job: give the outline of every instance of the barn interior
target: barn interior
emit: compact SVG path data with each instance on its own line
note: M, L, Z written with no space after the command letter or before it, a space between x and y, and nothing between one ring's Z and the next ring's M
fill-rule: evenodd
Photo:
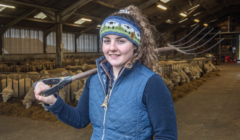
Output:
M240 81L239 73L240 49L240 1L232 0L117 0L0 0L0 93L0 139L22 140L27 138L36 140L45 139L75 139L90 140L93 130L91 124L84 128L79 130L66 125L61 122L35 99L32 86L35 81L51 78L71 76L97 68L95 60L104 55L102 49L99 33L103 21L110 15L130 5L134 5L141 9L144 15L159 33L154 37L158 38L157 45L157 62L153 71L160 75L171 93L175 108L177 121L178 135L179 140L205 140L223 139L238 140L240 136L240 104L239 87L237 86ZM71 106L75 107L81 96L86 80L86 76L65 87L57 93Z

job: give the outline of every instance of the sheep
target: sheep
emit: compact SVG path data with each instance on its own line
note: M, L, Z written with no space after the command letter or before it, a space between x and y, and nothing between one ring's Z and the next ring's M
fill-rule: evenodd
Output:
M166 75L162 75L164 76L162 78L166 85L170 91L173 90L174 84Z
M182 75L182 73L179 69L178 72L180 76L180 81L181 83L185 83L186 82L186 78L185 77L183 73Z
M30 78L35 82L39 80L40 78L40 74L37 72L27 72L27 74L26 74L28 78Z
M79 88L80 89L83 87L84 83L84 81L80 80L75 80L77 81L73 81L71 84L71 90L69 85L65 86L67 87L67 95L71 95L68 97L71 97L72 100L74 97L74 92L77 92Z
M193 70L191 66L190 71L190 73L189 73L192 80L195 80L196 78L196 74L194 70Z
M2 80L3 79L9 78L9 75L5 74L0 74Z
M87 71L88 69L88 65L86 64L82 64L81 67L82 72L83 71Z
M190 83L190 79L187 75L183 70L180 70L180 72L184 75L186 82Z
M16 80L24 78L25 75L25 78L29 78L30 77L26 74L22 73L11 73L13 74L8 74L9 79L10 78L14 78L12 79Z
M8 102L6 101L12 97L19 97L17 96L21 97L25 95L24 88L25 86L25 90L28 91L29 91L30 86L31 88L31 83L32 83L34 82L30 80L32 79L26 78L25 81L25 85L24 83L24 79L20 79L19 82L19 90L18 89L18 81L13 81L13 84L11 82L6 86L8 87L4 88L1 94L2 94L4 102ZM13 85L13 89L12 90L12 85ZM18 94L18 90L19 92Z
M7 72L8 70L8 66L5 64L0 64L0 72Z
M34 101L35 101L35 97L34 88L31 86L28 91L24 98L24 100L22 100L22 102L25 107L25 109L29 109ZM64 88L60 90L59 93L60 97L64 99L66 99L62 97L65 97L61 95L65 95L64 92L65 92ZM43 102L39 102L39 104L41 104L45 111L49 111L44 107Z
M204 69L206 73L212 72L211 71L211 70L208 64L204 64Z
M2 90L7 87L7 85L13 82L14 81L16 80L8 78L6 79L2 79L1 82L2 88L1 86Z
M83 67L78 65L76 66L71 66L69 65L65 67L65 69L74 71L79 70L83 69L81 68Z
M216 70L216 68L212 63L210 60L208 63L210 68L213 70L211 71Z
M63 73L68 74L68 71L64 68L56 68L58 69L48 70L43 70L39 73L50 74L62 74Z
M24 100L22 100L22 102L26 109L30 108L30 107L35 100L35 97L34 88L31 86L26 94L24 98Z
M180 82L180 77L179 73L175 72L172 72L170 75L170 80L174 82L176 87L177 85L178 87L178 83Z
M86 80L86 78L82 79L84 80L83 83L82 87L76 92L73 92L75 96L76 101L79 101L85 86Z

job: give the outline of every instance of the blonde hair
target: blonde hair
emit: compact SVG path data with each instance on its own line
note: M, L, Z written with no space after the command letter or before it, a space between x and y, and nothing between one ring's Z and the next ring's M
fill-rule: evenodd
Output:
M135 62L135 61L140 60L141 60L141 63L146 66L150 69L152 70L154 65L156 64L157 60L156 52L154 50L157 46L157 44L156 43L159 37L159 34L155 27L149 23L148 19L144 16L139 8L135 6L131 5L125 8L129 13L122 13L116 12L109 16L119 16L128 19L132 21L140 27L141 31L141 38L140 45L136 48L138 48L135 52L133 57L126 63L125 67L127 68L131 68Z

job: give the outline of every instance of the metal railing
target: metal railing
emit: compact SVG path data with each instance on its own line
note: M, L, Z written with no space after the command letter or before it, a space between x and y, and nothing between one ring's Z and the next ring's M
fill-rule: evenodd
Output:
M33 83L42 79L45 79L45 77L56 78L62 77L66 77L69 75L53 74L42 74L22 73L4 72L0 72L0 82L1 80L0 89L1 93L3 90L3 85L5 85L5 89L8 85L10 81L12 85L12 89L14 89L14 82L18 81L18 88L17 97L20 98L24 98L28 91L26 89L26 78L29 78L30 80L30 85L33 86ZM71 94L72 90L71 88L71 84L70 84L65 87L65 98L66 99L65 102L69 104L69 103L75 101L73 96L75 95ZM20 79L24 79L24 95L20 95L20 88L19 90L20 85L19 80L22 80ZM80 89L79 84L80 81L83 82L83 81L79 80L77 80L77 92ZM68 94L66 94L66 93L70 93ZM52 84L51 87L53 86ZM17 77L16 75L17 73ZM66 88L67 87L69 88Z

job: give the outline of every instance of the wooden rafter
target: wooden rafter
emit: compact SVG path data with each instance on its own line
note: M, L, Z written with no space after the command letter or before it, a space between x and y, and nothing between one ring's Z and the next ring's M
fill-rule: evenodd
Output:
M42 9L38 9L40 10L45 14L52 20L55 21L55 12L54 12L50 10Z
M73 14L75 15L87 18L93 19L99 22L101 22L105 19L103 18L101 18L89 15L82 14L76 13Z
M114 9L118 9L116 10L120 9L115 6L104 2L99 0L93 0L93 2L95 2L106 7L113 8Z
M163 16L162 17L160 20L156 20L155 24L154 22L155 26L157 26L165 22L167 20L172 18L170 17L174 18L173 19L178 17L181 15L178 15L182 12L185 12L186 11L190 8L192 8L188 5L190 4L186 4L186 5L182 7L175 11L172 12L173 16L168 15L170 14L167 14ZM197 1L193 1L192 4L192 5L196 5L200 3L199 0L195 0Z
M79 0L79 1L73 4L65 9L61 12L61 22L65 22L72 14L76 12L77 8L78 9L84 5L91 1L92 0Z
M153 4L154 3L160 1L158 0L148 0L148 1L144 3L139 6L137 6L141 9L143 9Z
M0 2L8 3L12 4L16 4L23 5L33 8L37 8L49 10L54 11L58 11L60 10L48 7L35 4L34 4L23 2L18 1L14 0L0 0Z
M82 34L92 29L92 28L96 28L99 23L97 23L99 22L95 23L85 29L78 33L76 33L75 37L77 38Z
M10 22L6 25L5 24L1 30L0 34L1 36L4 32L8 31L6 30L8 29L12 26L20 21L32 13L36 11L36 9L30 9L28 10L22 14L22 15L17 17L17 18Z

